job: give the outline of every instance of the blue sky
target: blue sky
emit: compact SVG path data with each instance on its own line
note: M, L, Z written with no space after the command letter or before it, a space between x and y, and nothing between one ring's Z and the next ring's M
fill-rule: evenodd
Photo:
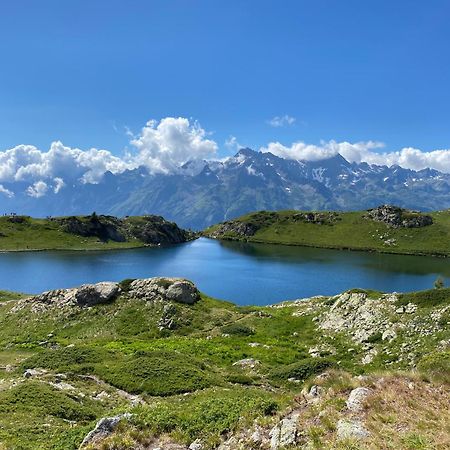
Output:
M284 1L173 1L116 0L40 1L3 0L0 6L0 150L22 144L32 144L47 150L53 140L62 140L66 146L105 148L119 155L129 142L125 126L137 134L149 119L178 116L197 119L217 143L221 154L227 154L224 142L231 134L241 143L257 148L271 141L279 141L287 145L299 140L311 143L331 140L352 142L374 140L385 142L387 151L411 146L425 150L450 149L450 2L437 0L423 1L346 0ZM268 122L272 117L286 115L296 118L290 126L273 127Z

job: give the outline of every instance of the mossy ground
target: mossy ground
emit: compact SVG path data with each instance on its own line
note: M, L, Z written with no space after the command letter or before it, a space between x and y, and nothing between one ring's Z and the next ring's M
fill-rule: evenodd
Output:
M210 446L217 444L223 434L257 420L270 422L276 413L290 406L303 387L314 376L329 369L344 371L352 376L375 373L382 370L410 370L414 368L407 360L399 360L403 335L390 343L378 339L373 342L381 351L371 364L361 365L361 359L365 353L363 346L354 342L344 333L325 333L317 327L317 317L333 304L332 299L320 298L301 303L287 303L279 307L241 307L204 296L194 305L173 304L172 312L175 326L169 330L158 327L164 304L127 298L126 293L114 302L89 308L55 307L33 310L31 303L19 309L15 294L4 294L9 301L0 302L0 440L7 449L75 449L100 417L128 411L134 414L130 427L117 433L116 444L104 448L133 448L125 442L143 442L161 434L186 444L199 437ZM440 348L440 342L450 339L448 323L442 319L434 333L420 337L420 343L416 344L414 362L430 382L448 383L448 352ZM425 323L436 309L450 304L449 289L399 296L398 304L417 303L416 320ZM249 357L259 362L254 368L241 367L233 363ZM47 370L27 380L21 375L28 368ZM138 394L145 404L133 407L129 398ZM311 347L318 347L319 356L311 357ZM405 323L411 317L401 316L398 320ZM372 298L380 293L370 292Z
M252 242L307 246L329 248L378 251L390 253L450 256L450 210L429 213L433 219L433 225L417 228L392 228L381 222L377 222L365 217L365 211L332 213L336 216L331 222L322 224L310 223L296 219L300 211L259 212L246 215L235 220L255 225L260 229L252 236L247 236L245 240ZM225 239L244 239L233 233L225 233L217 237ZM218 229L217 225L204 230L207 236L212 235Z

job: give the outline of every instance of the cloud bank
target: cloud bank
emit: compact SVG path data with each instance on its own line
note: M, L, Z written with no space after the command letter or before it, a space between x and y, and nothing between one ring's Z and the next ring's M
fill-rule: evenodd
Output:
M130 134L130 148L120 157L107 150L93 148L85 150L65 146L59 141L54 141L46 152L32 145L22 145L0 152L0 195L13 198L12 183L20 182L25 184L24 190L28 196L39 198L50 192L58 193L66 186L80 182L85 183L99 183L106 172L118 173L141 166L146 167L150 173L174 173L188 160L217 159L218 144L210 138L210 134L195 121L185 118L166 117L158 121L150 120L137 135ZM450 149L445 149L428 152L410 147L391 152L383 151L384 146L381 142L372 141L351 143L334 141L322 142L318 145L298 141L288 145L273 141L259 149L263 152L270 152L278 156L289 159L315 161L331 157L339 153L350 162L375 164L392 166L396 164L402 167L417 170L432 168L450 174ZM237 137L231 136L226 142L225 146L231 149L239 147ZM273 118L287 124L294 119L287 116Z
M374 164L391 166L395 164L408 169L419 170L430 168L435 169L445 173L450 173L450 149L437 150L426 152L419 149L409 147L393 152L383 152L379 150L384 149L384 144L380 142L372 141L352 143L346 142L337 142L332 140L328 142L323 142L319 145L307 144L301 141L293 143L289 147L277 142L271 142L267 146L260 149L263 152L270 152L282 158L309 161L316 161L332 157L339 153L350 162Z

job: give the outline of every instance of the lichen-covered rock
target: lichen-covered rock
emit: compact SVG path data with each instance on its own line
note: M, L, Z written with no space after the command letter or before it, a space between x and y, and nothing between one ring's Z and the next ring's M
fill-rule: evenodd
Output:
M254 223L250 223L239 221L229 221L221 224L217 227L215 231L210 234L211 237L218 238L225 236L229 234L236 235L240 237L248 237L252 236L257 232L260 227Z
M320 328L337 332L346 332L351 334L353 340L360 343L366 341L375 335L384 331L391 325L389 321L387 312L394 311L394 306L391 301L387 302L383 296L379 299L373 299L368 297L366 293L362 292L355 293L347 292L338 296L331 308L321 316Z
M151 278L147 279L142 279L134 280L130 285L128 295L133 298L143 299L148 301L161 300L171 300L175 302L187 304L193 304L200 299L199 291L193 283L187 280L179 278Z
M120 289L118 283L110 282L101 282L94 284L86 284L79 287L75 292L75 298L77 302L80 306L93 306L102 303L106 303L116 298L119 293Z
M419 212L405 209L390 205L383 205L376 208L368 210L367 217L376 221L382 222L393 228L415 228L427 226L433 224L433 221L431 216L423 214Z
M260 365L260 361L256 360L252 358L246 358L248 359L243 359L235 362L234 364L233 362L233 366L237 366L242 368L245 369L253 369L259 365Z
M299 433L297 422L298 422L299 415L298 413L294 413L289 416L283 419L271 430L270 435L271 438L270 445L271 450L276 450L290 446L296 445Z
M358 412L364 409L363 405L366 398L370 395L371 391L370 389L363 387L359 387L352 390L346 402L346 405L349 410L353 412Z
M121 420L126 420L132 417L132 414L128 413L124 413L116 416L103 418L98 421L94 429L89 432L83 440L80 446L80 450L88 445L93 445L104 439L114 432Z
M370 436L370 434L361 421L357 420L348 420L342 419L338 421L336 429L337 429L337 435L338 439L364 439Z

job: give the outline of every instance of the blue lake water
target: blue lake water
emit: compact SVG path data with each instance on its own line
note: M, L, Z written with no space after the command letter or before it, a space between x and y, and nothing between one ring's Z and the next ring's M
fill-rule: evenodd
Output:
M156 276L176 276L190 279L204 292L211 296L232 301L241 304L268 304L283 300L301 298L322 294L335 294L354 287L378 289L384 291L410 291L431 288L437 276L442 276L448 286L450 281L450 259L334 250L246 243L223 242L203 238L174 247L91 252L57 251L44 252L0 253L0 289L36 293L55 288L77 286L81 284L108 280L117 281L127 278L140 278Z

